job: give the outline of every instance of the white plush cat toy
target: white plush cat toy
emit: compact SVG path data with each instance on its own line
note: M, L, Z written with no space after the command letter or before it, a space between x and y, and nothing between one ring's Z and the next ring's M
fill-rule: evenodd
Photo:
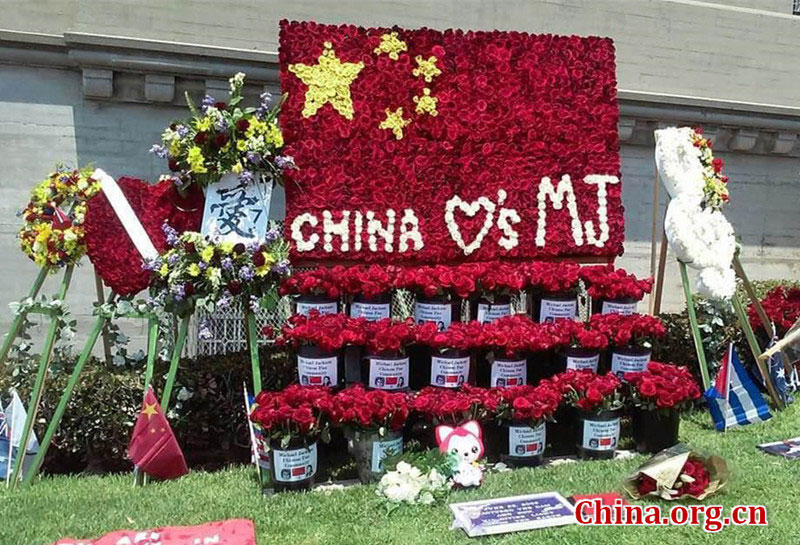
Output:
M441 425L435 429L437 443L441 452L451 454L457 461L456 472L454 476L454 482L464 487L479 486L482 481L483 473L477 462L482 456L484 452L484 446L482 440L482 431L480 425L477 421L471 420L457 427Z

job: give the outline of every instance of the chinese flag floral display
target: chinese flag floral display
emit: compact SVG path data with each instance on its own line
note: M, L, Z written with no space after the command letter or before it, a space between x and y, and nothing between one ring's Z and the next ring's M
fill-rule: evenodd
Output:
M298 168L288 173L286 227L296 259L434 263L549 256L615 256L621 254L624 234L617 127L618 118L614 50L611 39L494 32L376 29L282 21L280 39L281 88L287 95L280 119L286 142L285 154L293 156Z

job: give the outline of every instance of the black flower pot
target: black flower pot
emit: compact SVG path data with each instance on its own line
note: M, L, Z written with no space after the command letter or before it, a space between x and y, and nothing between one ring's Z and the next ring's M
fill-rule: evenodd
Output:
M415 383L416 381L412 378L412 388L416 389L426 386L432 386L452 389L457 388L466 383L472 383L473 369L473 359L468 351L449 349L440 350L428 349L428 357L418 368L412 368L412 377L418 376L425 381L418 387Z
M597 372L599 367L600 353L598 350L579 347L567 347L559 351L556 361L556 373L568 370L591 370Z
M575 432L576 445L580 458L585 459L612 459L619 445L620 431L621 409L588 412L577 410Z
M503 352L489 350L482 353L476 368L476 384L481 387L498 387L503 388L528 384L528 359L521 354L508 355Z
M404 430L404 440L406 443L415 441L425 450L438 448L436 443L435 432L436 425L417 413L412 413L407 420Z
M642 453L657 453L678 443L680 420L680 413L676 410L644 410L636 406L633 410L633 435L637 452Z
M341 351L331 352L325 351L314 345L304 345L299 347L295 356L296 360L299 384L303 386L316 386L335 387L344 386L346 382L345 362Z
M499 295L489 294L470 300L470 320L474 320L484 324L490 323L502 317L511 315L511 304L510 297L506 295Z
M626 297L622 298L606 299L603 298L592 300L592 314L612 314L631 315L637 313L638 300L631 297Z
M446 330L452 322L460 321L461 315L461 299L455 298L451 298L445 295L430 297L418 296L415 302L415 319L418 324L429 322L436 323L440 331Z
M536 427L531 427L528 422L512 421L502 423L499 427L500 434L498 444L500 448L499 460L511 467L531 467L538 466L543 463L546 444L546 424L544 423Z
M361 377L367 389L378 389L390 391L408 391L410 387L410 365L408 356L397 352L376 354L368 351L361 361Z
M375 432L354 431L348 434L348 449L355 459L359 479L362 484L378 481L385 472L382 461L385 457L402 454L403 450L403 430L390 430L383 437Z
M312 310L316 310L320 314L335 314L339 312L339 300L323 295L300 295L292 300L293 313L308 316Z
M271 440L269 455L271 467L271 475L274 492L307 490L313 485L317 471L318 458L317 441L304 438L294 437L287 445L282 446L280 440Z
M611 372L623 380L625 373L646 371L651 355L651 349L636 345L629 345L622 347L614 347L605 351L601 368L605 372Z
M567 319L576 320L578 317L578 299L576 294L572 292L542 293L528 292L529 302L528 307L531 319L536 322L542 323L553 322L559 319Z
M575 435L575 428L577 424L576 410L568 406L562 406L556 411L553 421L548 424L547 433L547 437L549 442L548 453L554 456L562 456L574 454L576 448Z
M361 294L354 295L348 305L348 315L353 318L363 317L369 321L378 321L378 320L391 317L391 313L392 293L385 293L374 297L368 298Z

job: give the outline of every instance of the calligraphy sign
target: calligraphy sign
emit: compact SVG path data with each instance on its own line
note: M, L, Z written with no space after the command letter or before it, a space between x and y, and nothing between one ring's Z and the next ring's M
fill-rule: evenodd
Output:
M282 89L287 95L280 119L286 143L285 154L293 156L298 169L290 171L286 189L286 229L296 258L307 261L450 262L553 256L615 256L623 253L624 227L621 191L614 45L610 39L533 35L516 32L478 32L366 28L281 22L280 67Z
M201 231L203 235L216 235L222 240L234 242L246 242L263 241L267 230L272 189L272 182L266 183L257 180L247 183L240 181L236 174L229 173L223 176L218 183L209 185L206 191L206 198Z

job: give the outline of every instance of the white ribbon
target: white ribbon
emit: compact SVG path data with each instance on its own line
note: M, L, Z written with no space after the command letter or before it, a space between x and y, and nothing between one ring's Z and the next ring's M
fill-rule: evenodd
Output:
M101 188L138 252L147 263L158 257L158 253L145 230L116 181L109 175L99 168L92 173L92 178L101 182Z

